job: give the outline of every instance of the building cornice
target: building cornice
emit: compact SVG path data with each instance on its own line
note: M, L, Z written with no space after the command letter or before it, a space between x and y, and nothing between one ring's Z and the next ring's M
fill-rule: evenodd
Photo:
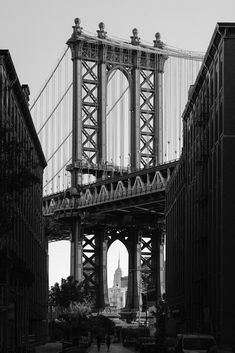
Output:
M205 80L206 75L209 69L217 51L222 39L231 34L235 34L235 23L217 23L206 53L199 72L195 82L191 90L190 95L182 116L185 121L189 116L203 84Z

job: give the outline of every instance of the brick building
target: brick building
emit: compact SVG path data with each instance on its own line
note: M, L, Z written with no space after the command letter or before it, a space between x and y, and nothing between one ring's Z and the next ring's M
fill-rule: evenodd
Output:
M29 90L27 85L20 85L10 54L8 50L0 50L0 122L1 144L0 157L1 161L0 180L1 199L0 204L0 338L1 352L19 352L34 343L45 341L47 334L47 309L48 287L47 240L43 233L42 206L42 180L43 170L46 165L45 159L33 124L28 105Z
M214 334L220 344L234 344L235 306L233 301L235 297L235 283L233 279L232 270L235 266L235 258L234 254L235 244L234 220L235 192L234 176L235 172L235 23L218 23L216 27L197 78L194 85L189 89L189 98L183 114L183 149L181 158L167 189L167 205L166 216L167 238L167 286L166 291L169 304L177 320L179 330L190 332L209 332Z

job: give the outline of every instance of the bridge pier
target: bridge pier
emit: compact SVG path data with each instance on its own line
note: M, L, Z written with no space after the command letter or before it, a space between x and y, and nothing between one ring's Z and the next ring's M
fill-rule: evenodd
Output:
M149 301L153 301L156 303L161 298L161 294L160 273L160 252L161 236L161 232L157 231L152 238L152 279L154 288L153 292L148 294L148 299Z
M152 245L153 249L152 250L154 255L153 258L153 282L155 283L156 289L155 296L155 300L158 302L161 297L161 275L160 275L162 263L161 265L161 252L162 234L162 230L161 228L157 230L157 234L156 235L153 239L152 241Z
M128 287L126 305L127 309L135 311L139 310L140 303L141 279L141 239L140 232L135 228L129 230L129 234L128 238L127 247L129 254L129 259L128 282Z
M81 223L79 218L73 218L72 223L72 236L71 245L70 266L70 275L73 276L74 280L81 281L82 281L83 277L82 259L83 259L82 253L83 253L82 237L81 230Z
M105 234L105 227L97 227L95 231L96 254L95 259L96 271L95 280L97 285L96 288L96 305L98 309L104 309L105 307L109 306L108 291L107 280L107 255L108 247L107 240Z

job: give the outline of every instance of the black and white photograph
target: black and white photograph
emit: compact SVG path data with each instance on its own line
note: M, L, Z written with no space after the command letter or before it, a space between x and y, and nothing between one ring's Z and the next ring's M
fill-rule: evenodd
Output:
M0 353L132 353L235 353L235 230L233 223L235 214L235 0L201 0L149 1L129 0L66 0L0 0Z

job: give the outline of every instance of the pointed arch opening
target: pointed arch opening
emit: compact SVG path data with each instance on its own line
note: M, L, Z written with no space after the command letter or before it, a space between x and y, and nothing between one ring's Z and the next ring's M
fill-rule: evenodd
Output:
M131 128L130 99L130 87L127 73L118 68L118 69L113 70L109 73L107 87L107 95L106 118L106 128L107 148L106 153L107 157L107 161L115 166L127 168L130 164Z
M126 306L126 299L128 283L128 275L129 257L127 249L125 245L119 240L115 240L110 246L108 250L107 257L107 262L108 284L108 293L109 301L111 308L116 309L120 309Z

